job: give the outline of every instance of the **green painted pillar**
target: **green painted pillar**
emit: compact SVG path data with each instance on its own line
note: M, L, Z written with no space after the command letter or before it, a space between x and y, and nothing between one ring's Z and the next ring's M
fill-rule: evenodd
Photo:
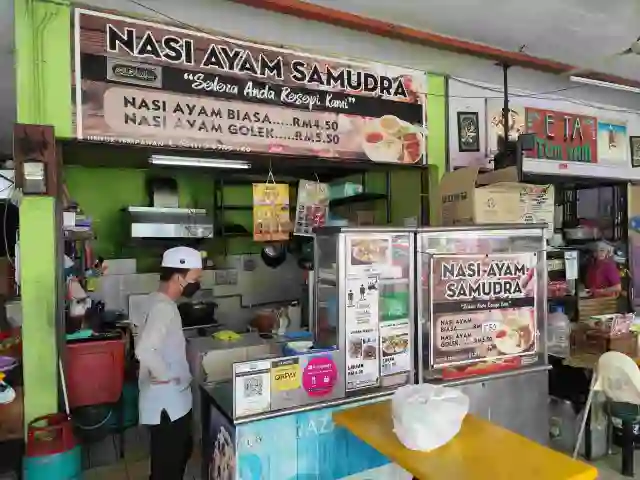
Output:
M56 138L73 138L72 113L72 60L71 9L69 0L14 0L15 30L15 51L17 99L17 117L19 123L54 125Z
M25 424L37 416L58 412L58 361L56 321L56 306L58 298L57 239L60 228L56 213L57 201L54 197L24 197L20 206L21 299L23 318L23 359ZM16 54L17 118L18 123L54 125L57 138L72 137L71 71L71 9L68 1L56 0L14 0Z
M58 412L58 368L56 318L57 288L57 270L55 198L51 197L31 197L24 197L20 205L20 259L21 281L21 300L23 319L23 364L25 423L41 415Z
M429 191L429 195L436 194L438 185L447 168L448 116L447 112L448 106L448 82L447 77L441 75L429 74L428 79L427 109L428 125L428 163L431 169ZM435 202L431 201L431 219L440 217L434 210Z

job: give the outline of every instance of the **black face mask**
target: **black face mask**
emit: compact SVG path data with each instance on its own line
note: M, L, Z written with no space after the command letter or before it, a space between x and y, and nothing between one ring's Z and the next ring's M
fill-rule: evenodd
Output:
M196 282L187 283L183 288L182 295L183 297L187 298L191 298L196 292L200 290L201 286L200 282L196 280Z

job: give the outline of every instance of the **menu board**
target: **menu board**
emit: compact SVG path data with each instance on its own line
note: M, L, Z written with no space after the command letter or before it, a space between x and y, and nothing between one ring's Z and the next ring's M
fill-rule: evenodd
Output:
M430 281L431 295L431 364L439 367L487 360L491 361L530 354L537 350L536 335L537 329L535 309L537 253L514 254L460 255L435 255L431 263Z
M346 365L346 391L371 387L379 385L379 321L378 317L379 303L379 276L371 275L349 276L346 281L346 304L345 323L347 342Z

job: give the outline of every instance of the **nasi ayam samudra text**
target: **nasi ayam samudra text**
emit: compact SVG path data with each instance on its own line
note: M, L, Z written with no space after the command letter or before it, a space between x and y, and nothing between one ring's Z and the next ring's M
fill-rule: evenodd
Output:
M524 282L529 281L529 269L525 264L506 261L492 261L488 266L479 261L471 262L448 262L441 265L441 278L449 282L445 286L445 295L448 300L488 299L499 297L523 297L526 286ZM480 333L483 328L483 321L479 322L469 317L461 318L443 318L437 323L440 331L439 342L440 348L467 347L484 344L489 344L493 342L491 334Z
M442 280L447 281L444 292L447 300L458 300L524 297L525 284L523 286L523 277L527 277L529 270L525 264L508 261L492 261L487 265L480 261L462 262L455 261L442 263L440 275Z
M283 58L279 56L270 58L262 52L254 53L247 49L240 48L238 44L230 45L211 43L202 59L197 60L194 40L167 34L157 39L150 30L138 31L134 28L119 29L110 24L106 24L106 48L109 53L124 54L143 59L153 59L191 66L198 66L203 69L212 69L275 80L285 80L285 66ZM390 97L409 98L408 92L402 79L349 68L333 68L328 65L322 66L297 58L289 62L290 72L287 77L294 83L307 86L327 87L345 91L370 93Z
M279 140L289 140L336 145L340 143L337 121L325 121L311 120L294 116L285 124L272 120L268 113L232 108L223 108L187 101L177 102L155 99L149 94L124 97L124 124L168 130L196 131L207 134L225 134L224 128L215 120L224 120L234 122L226 127L227 134ZM249 75L267 80L284 80L286 68L282 56L271 57L232 45L211 43L202 59L197 60L194 40L168 35L157 38L148 30L142 32L132 28L119 29L108 23L106 29L106 47L108 52L128 55L142 59L153 59L218 71ZM409 95L402 79L349 68L333 68L328 65L322 66L299 59L289 61L288 79L302 86L328 88L355 93L359 92L406 99ZM208 91L232 94L245 99L278 100L284 105L296 106L311 111L322 103L329 108L347 112L353 98L333 99L330 92L324 92L324 101L318 93L295 92L284 85L278 98L268 84L259 87L248 81L241 93L236 85L227 84L215 75L209 80L201 73L185 73L185 79L190 80L194 91ZM297 130L279 133L272 125L291 127Z

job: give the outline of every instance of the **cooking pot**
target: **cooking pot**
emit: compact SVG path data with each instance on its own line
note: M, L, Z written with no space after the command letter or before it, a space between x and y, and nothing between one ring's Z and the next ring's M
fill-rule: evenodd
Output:
M287 254L284 244L278 243L269 243L264 246L261 252L261 257L263 261L268 267L273 268L277 268L285 262Z
M178 305L178 309L181 316L183 327L190 327L208 325L215 323L215 311L218 306L216 302L209 301L203 302L183 302Z
M256 329L260 333L271 333L274 329L276 325L277 320L277 316L275 311L271 309L266 309L257 311L251 322L251 326Z

